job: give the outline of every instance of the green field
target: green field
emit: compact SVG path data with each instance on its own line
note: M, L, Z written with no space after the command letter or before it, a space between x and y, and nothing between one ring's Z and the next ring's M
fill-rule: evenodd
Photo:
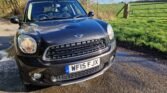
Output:
M119 16L116 20L110 21L110 22L112 25L116 34L116 35L118 42L125 42L133 44L134 46L145 47L155 50L159 50L158 51L163 53L167 53L167 7L167 3L157 4L153 4L149 5L149 3L142 3L139 5L138 5L135 3L134 2L130 8L131 9L130 13L130 17L128 19L124 19ZM134 13L131 13L132 12Z

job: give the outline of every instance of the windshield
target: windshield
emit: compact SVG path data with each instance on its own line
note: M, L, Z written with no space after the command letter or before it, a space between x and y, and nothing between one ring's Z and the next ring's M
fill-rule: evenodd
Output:
M39 21L48 20L65 19L77 17L84 17L88 15L86 13L77 1L60 0L55 0L57 1L46 1L34 2L30 3L28 8L27 15L27 21Z

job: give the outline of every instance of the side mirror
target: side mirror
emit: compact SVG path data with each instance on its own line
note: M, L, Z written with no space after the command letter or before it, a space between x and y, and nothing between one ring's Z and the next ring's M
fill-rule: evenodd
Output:
M12 17L10 20L11 23L15 24L19 24L20 22L19 18L17 17Z
M94 16L94 12L90 11L88 14L89 17L93 17Z

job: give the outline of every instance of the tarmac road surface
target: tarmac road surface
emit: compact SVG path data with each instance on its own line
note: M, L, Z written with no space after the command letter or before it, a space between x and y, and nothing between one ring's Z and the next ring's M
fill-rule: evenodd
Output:
M154 58L144 54L122 48L118 48L117 54L116 57L115 62L109 70L103 75L91 80L81 83L78 84L61 87L55 86L51 87L43 88L42 89L34 87L30 90L29 91L37 93L89 93L167 93L167 65L165 64L164 64L167 60L160 60L156 58ZM7 55L9 54L4 51L6 50L1 50L0 53L0 91L3 92L25 92L25 89L20 79L17 66L15 60L12 58L8 58Z

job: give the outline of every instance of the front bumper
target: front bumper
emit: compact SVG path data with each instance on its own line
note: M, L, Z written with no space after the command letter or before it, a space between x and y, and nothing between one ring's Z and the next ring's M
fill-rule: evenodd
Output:
M110 60L111 62L108 63L102 70L98 72L93 75L83 78L71 81L70 81L60 84L60 86L64 86L78 83L86 81L97 77L101 75L105 72L111 67L112 63L110 63L114 60L114 56L112 56Z
M77 83L85 81L96 77L103 74L106 70L110 68L112 64L115 57L116 50L116 45L114 44L115 46L112 46L109 51L100 55L90 58L83 60L81 60L73 62L61 64L51 65L43 67L34 67L30 65L24 64L24 62L22 61L26 61L25 59L23 60L17 57L17 62L19 67L21 76L25 84L31 84L44 86L46 85L50 85L63 86ZM88 71L84 71L77 73L76 73L72 75L67 75L65 72L65 66L67 65L71 65L73 64L85 62L96 58L100 58L101 62L101 65L99 67L92 69L86 70ZM38 73L42 74L42 77L40 79L34 80L33 81L32 76L34 73ZM55 77L57 77L58 81L54 82L50 79L54 76Z

